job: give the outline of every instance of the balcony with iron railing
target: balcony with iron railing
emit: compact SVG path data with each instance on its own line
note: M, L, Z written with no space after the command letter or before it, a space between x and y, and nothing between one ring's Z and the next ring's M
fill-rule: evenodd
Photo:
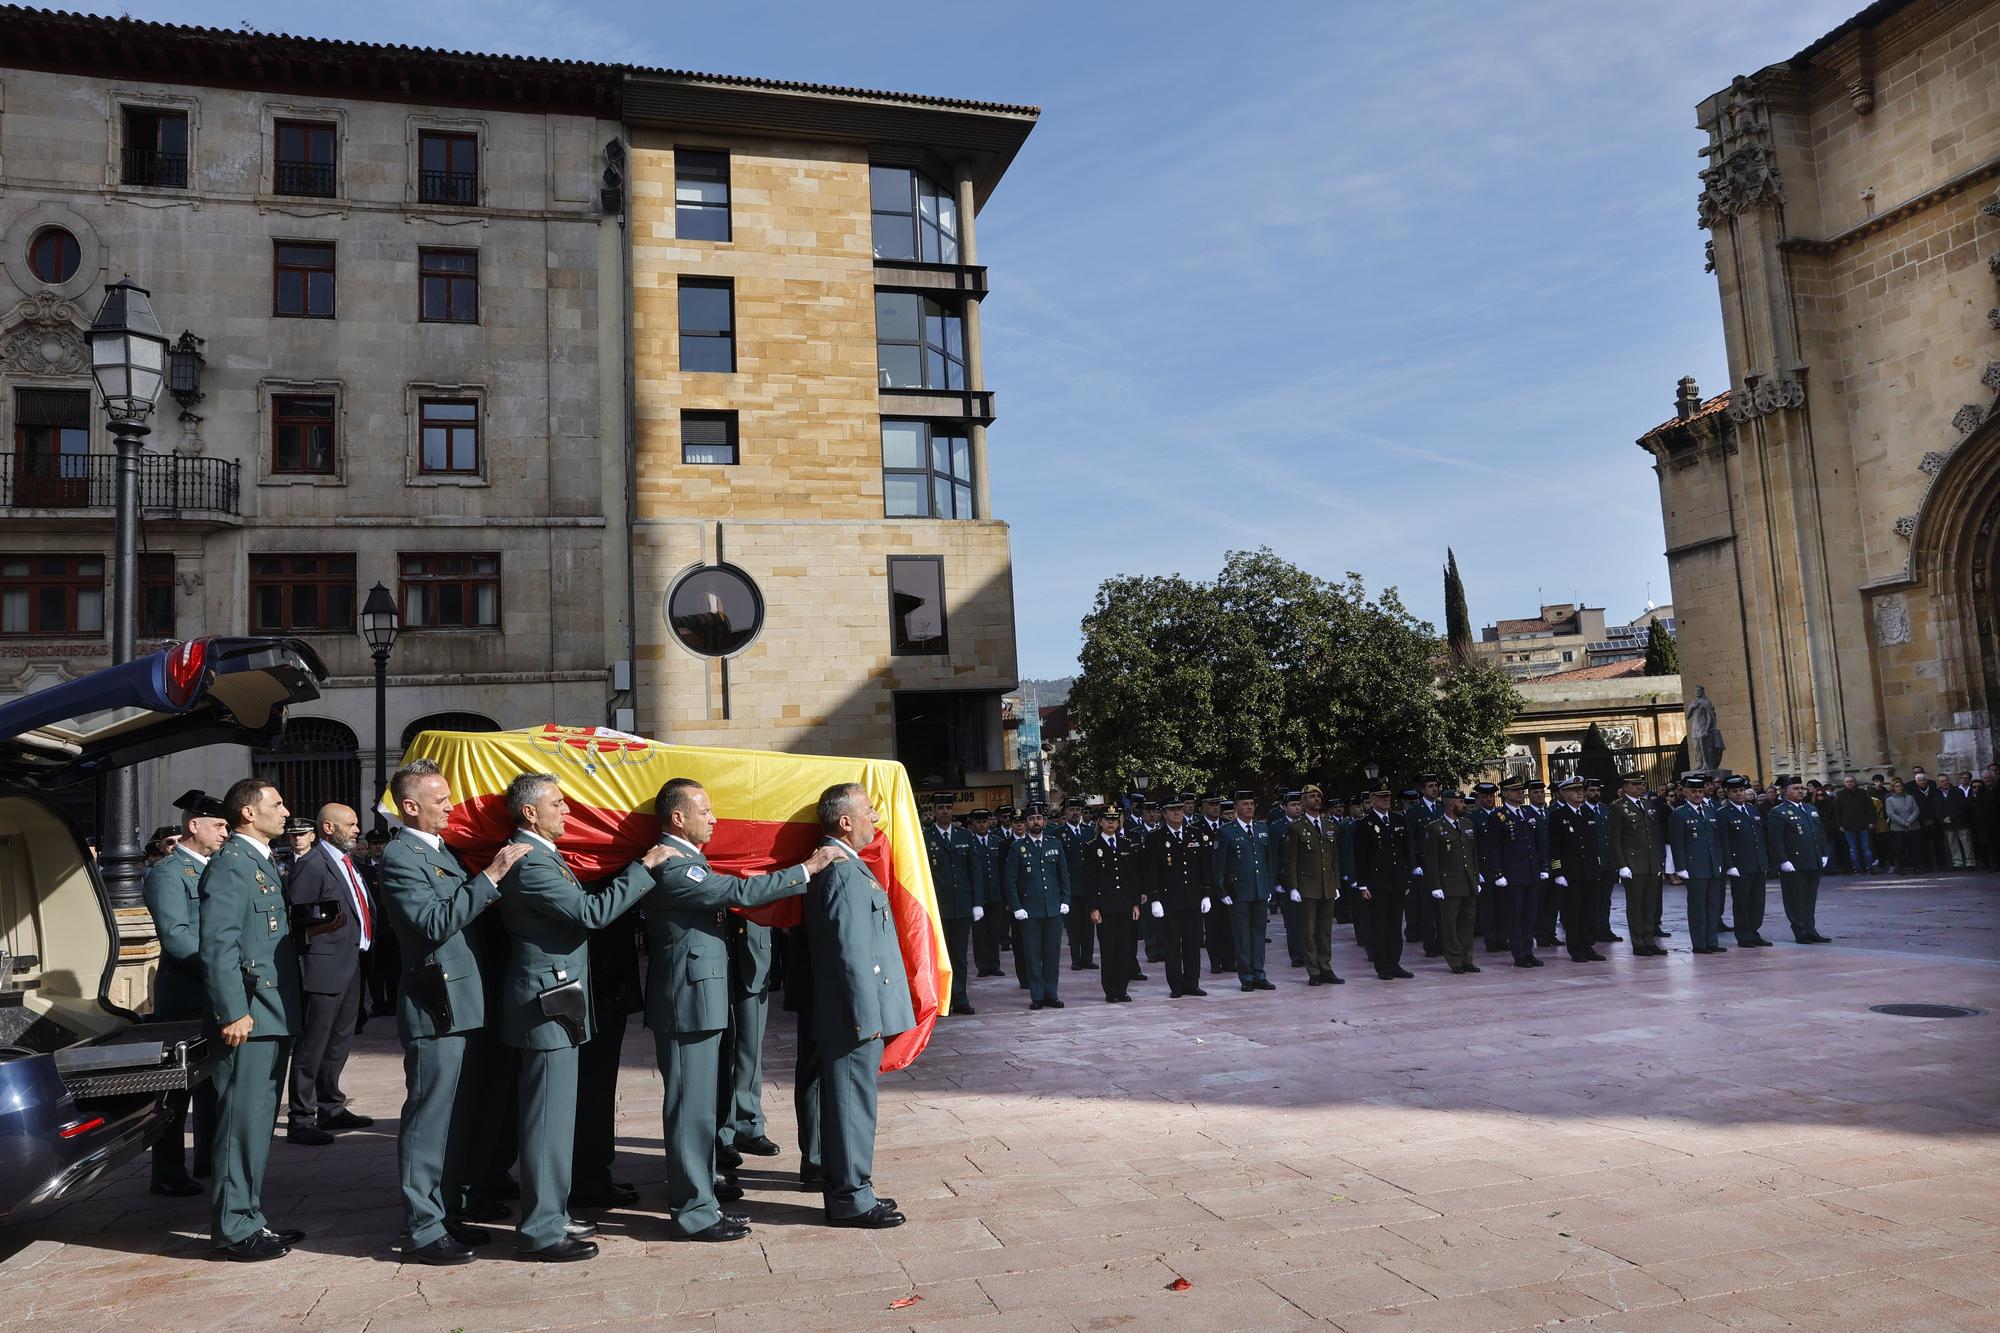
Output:
M335 193L335 167L330 163L321 163L282 160L276 163L275 192L282 195L318 197L333 197Z
M420 173L420 202L470 206L478 203L478 178L476 172L426 171Z
M116 454L34 454L0 454L0 510L16 518L30 512L55 516L100 511L107 521L116 506ZM139 457L138 491L141 512L149 516L232 523L240 519L240 464L224 459L145 453Z
M185 189L187 185L187 154L173 153L148 148L127 146L123 151L122 180L124 184L161 188Z

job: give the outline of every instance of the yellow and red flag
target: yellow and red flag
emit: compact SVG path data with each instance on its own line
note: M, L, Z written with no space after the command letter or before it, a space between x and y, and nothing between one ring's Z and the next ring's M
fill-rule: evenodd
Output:
M885 1044L883 1071L905 1068L923 1050L951 992L951 976L916 800L906 772L899 762L662 744L601 728L548 726L484 733L425 731L412 740L403 762L425 757L437 763L449 781L456 802L444 838L475 869L484 865L513 831L502 800L509 781L525 771L554 774L570 808L559 850L581 880L617 875L657 840L660 829L652 809L660 787L672 777L692 778L707 789L718 821L704 853L715 868L734 875L758 873L802 861L821 842L815 809L821 792L839 782L858 782L866 788L881 820L875 840L861 855L889 896L918 1025ZM800 921L801 899L794 897L744 914L766 925L791 926ZM383 812L395 816L386 792L380 796Z

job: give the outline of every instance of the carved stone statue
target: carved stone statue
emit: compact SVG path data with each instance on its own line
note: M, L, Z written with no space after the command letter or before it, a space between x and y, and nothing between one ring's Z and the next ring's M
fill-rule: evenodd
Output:
M1719 771L1725 746L1713 703L1708 699L1704 686L1697 686L1695 696L1686 706L1686 725L1690 756L1698 770L1710 773Z

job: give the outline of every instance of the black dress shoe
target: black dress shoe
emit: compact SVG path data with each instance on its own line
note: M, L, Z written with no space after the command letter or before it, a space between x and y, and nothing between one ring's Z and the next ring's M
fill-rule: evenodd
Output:
M1714 954L1727 953L1729 950L1727 946L1722 946L1719 943L1710 947L1710 952Z
M745 1198L745 1192L739 1181L732 1175L725 1177L717 1182L714 1189L715 1197L722 1202L733 1202Z
M565 1226L565 1237L574 1240L592 1240L598 1233L598 1228L596 1224L591 1222L572 1219Z
M1324 979L1328 985L1345 985L1345 980L1333 972L1328 972L1323 974Z
M344 1107L330 1115L322 1115L319 1120L319 1127L324 1130L364 1129L376 1124L373 1118L353 1112Z
M742 1155L732 1144L722 1144L718 1143L716 1155L719 1165L726 1170L730 1170L740 1166L743 1160Z
M1002 977L1006 974L1000 970L997 969L993 970L981 970L976 975L981 978L991 978Z
M1240 989L1246 993L1256 991L1258 988L1255 983L1246 981L1240 983Z
M1039 1010L1045 1007L1045 1002L1040 1000L1033 1000L1030 1006L1031 1010Z
M1132 998L1129 993L1122 993L1117 997L1117 1002L1122 1003L1128 1003L1132 1002Z
M1398 979L1397 974L1393 971L1388 971L1378 970L1376 974L1378 979L1386 981Z
M606 1190L582 1193L572 1192L569 1201L570 1208L599 1208L628 1207L639 1202L639 1190L629 1183L612 1181Z
M1614 933L1610 933L1598 940L1599 943L1613 943L1624 942L1624 937Z
M468 1248L479 1248L491 1244L494 1234L482 1227L459 1221L448 1219L445 1223L447 1234L459 1244Z
M673 1239L680 1241L711 1243L729 1242L744 1239L752 1233L748 1224L733 1220L726 1215L706 1228L693 1233L674 1233Z
M1518 958L1513 961L1513 965L1517 968L1532 968L1536 964L1528 958Z
M1530 954L1527 960L1529 966L1538 968L1545 965L1542 959L1537 956Z
M321 1146L330 1145L335 1141L333 1135L315 1125L307 1123L295 1123L288 1126L286 1138L289 1142L303 1146Z
M968 1003L953 1008L953 1015L976 1016L976 1009Z
M1594 962L1603 961L1608 961L1607 956L1593 949L1584 956L1584 961Z
M558 1263L584 1261L595 1258L599 1253L599 1248L594 1242L566 1237L550 1245L539 1249L521 1252L521 1258L532 1261Z
M521 1198L521 1191L518 1182L513 1176L504 1174L491 1182L478 1185L476 1192L488 1199L508 1202L517 1201Z
M156 1195L179 1198L196 1196L206 1193L205 1188L191 1177L154 1179L150 1185L150 1192Z
M1103 997L1105 1003L1117 1003L1119 998L1115 995L1107 995Z
M511 1216L511 1210L505 1205L489 1199L468 1199L464 1206L452 1213L450 1220L463 1223L491 1223L505 1221Z
M303 1230L288 1228L272 1228L267 1225L261 1231L261 1235L289 1248L302 1242L308 1234Z
M446 1234L425 1246L405 1249L401 1252L404 1260L435 1266L453 1266L472 1262L476 1257L473 1250Z
M1755 947L1764 948L1775 947L1775 943L1759 935L1752 942Z
M1099 970L1098 965L1094 962L1085 962L1074 965L1073 970Z
M1062 1009L1066 1007L1062 1000L1051 998L1043 1002L1045 1008Z
M217 1260L239 1262L258 1262L280 1258L291 1252L289 1247L271 1238L264 1232L258 1232L231 1244L214 1247L210 1252L210 1257Z
M1203 988L1196 986L1183 993L1186 995L1196 997L1206 997L1209 993Z
M1317 987L1325 984L1322 977L1316 973L1309 976L1307 985Z
M1814 944L1827 944L1833 942L1832 938L1818 933L1814 933L1808 937L1807 942Z
M740 1152L754 1156L769 1157L780 1155L781 1147L762 1133L749 1138L738 1137L735 1145Z
M1462 971L1469 974L1474 973L1478 973L1483 970L1475 964L1468 964L1463 967Z
M852 1217L842 1218L826 1217L826 1224L830 1226L869 1229L884 1229L902 1225L906 1219L888 1200L878 1200L877 1204L867 1212Z
M1448 970L1453 974L1464 974L1467 969L1453 964Z
M1665 929L1661 929L1657 931L1657 936L1661 938L1670 938L1673 933Z
M809 1170L801 1168L798 1187L803 1191L807 1192L823 1190L825 1182L825 1178L823 1172L817 1169Z
M1129 979L1133 981L1145 981L1149 980L1148 976L1143 973L1134 973Z
M1393 969L1393 974L1400 979L1414 979L1414 974L1399 966Z
M1261 978L1254 983L1255 988L1262 991L1276 991L1275 984Z

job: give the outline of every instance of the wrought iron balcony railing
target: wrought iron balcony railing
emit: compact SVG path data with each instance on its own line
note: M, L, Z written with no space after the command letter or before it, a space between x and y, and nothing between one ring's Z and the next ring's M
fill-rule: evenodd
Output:
M0 455L0 507L10 510L111 510L116 508L116 454L35 454L19 452ZM240 516L239 464L230 460L148 453L140 456L139 501L142 512L200 513Z

